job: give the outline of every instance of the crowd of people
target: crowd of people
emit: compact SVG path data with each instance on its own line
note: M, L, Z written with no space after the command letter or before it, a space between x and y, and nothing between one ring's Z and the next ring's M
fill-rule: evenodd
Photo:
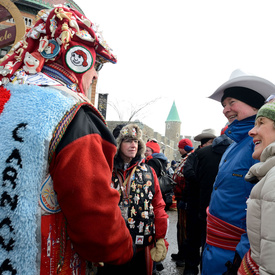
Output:
M162 270L168 249L169 207L171 196L176 200L177 220L177 250L170 255L178 267L184 267L183 275L216 275L275 274L275 227L274 223L275 195L275 101L275 85L263 78L234 71L229 80L222 84L210 97L223 105L223 113L229 122L218 135L211 129L205 129L193 139L201 143L196 149L189 138L180 139L177 146L182 160L169 162L156 140L152 138L145 143L139 125L132 123L118 125L111 133L100 114L87 98L88 91L92 82L98 78L98 72L106 62L116 63L116 59L107 43L91 21L76 10L61 5L51 9L39 11L37 22L12 49L0 63L0 194L0 274L152 274ZM173 185L168 195L162 191L159 181L163 172L172 178Z

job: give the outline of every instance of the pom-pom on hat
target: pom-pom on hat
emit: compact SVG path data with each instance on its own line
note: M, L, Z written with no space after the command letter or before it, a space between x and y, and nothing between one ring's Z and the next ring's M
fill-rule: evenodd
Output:
M178 144L178 148L184 149L186 152L190 152L191 151L194 149L192 142L190 139L185 138L185 139L180 140Z
M160 147L158 143L156 142L158 141L152 140L151 140L146 143L146 147L149 147L153 152L154 153L160 153Z
M270 95L275 93L275 85L266 79L249 74L247 74L242 71L238 69L233 71L228 81L222 84L209 98L216 100L222 103L223 100L227 97L232 97L242 101L253 107L258 109L264 104L264 100L266 100Z
M142 155L144 154L145 150L146 147L144 142L142 139L142 131L137 124L129 124L127 125L126 125L121 129L117 139L117 154L120 150L121 142L125 139L133 139L138 140L138 150L137 155L143 156Z
M38 20L34 26L26 32L22 40L12 47L11 51L3 59L1 64L3 69L0 69L0 80L5 84L10 81L13 74L18 70L23 69L26 53L31 54L38 51L45 60L45 65L49 65L54 62L62 63L63 67L71 72L72 81L78 83L77 91L83 93L82 82L83 74L95 65L96 61L103 63L108 62L116 63L116 59L111 50L99 32L98 27L78 11L61 5L59 5L52 9L40 11L37 16ZM67 74L62 71L61 74Z

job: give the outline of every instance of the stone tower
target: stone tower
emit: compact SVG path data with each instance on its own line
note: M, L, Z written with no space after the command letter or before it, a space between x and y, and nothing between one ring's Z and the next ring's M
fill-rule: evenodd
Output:
M176 106L174 101L170 110L169 114L165 123L166 124L165 131L165 137L167 137L169 139L174 141L176 145L179 142L180 138L181 123Z

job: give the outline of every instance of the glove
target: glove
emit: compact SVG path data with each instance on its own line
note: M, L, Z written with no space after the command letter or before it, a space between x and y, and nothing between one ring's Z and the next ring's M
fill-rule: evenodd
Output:
M236 251L235 254L234 258L233 263L229 261L227 262L226 262L225 266L227 267L227 271L222 274L223 275L237 275L238 270L240 266L242 260L238 253Z
M159 262L164 260L166 258L167 250L166 248L164 239L160 239L156 242L156 246L151 249L150 251L152 260L155 262Z

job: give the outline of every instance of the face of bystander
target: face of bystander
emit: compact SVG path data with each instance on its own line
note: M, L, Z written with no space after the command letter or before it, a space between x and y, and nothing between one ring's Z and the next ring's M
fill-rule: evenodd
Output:
M145 157L147 157L153 154L153 152L151 148L147 147L146 146Z
M187 154L187 150L186 152L185 149L181 148L178 148L180 154L183 155Z
M120 155L123 160L125 163L129 163L136 155L138 150L138 140L136 139L124 139L121 144L120 149Z
M242 120L246 118L257 114L257 109L241 101L234 98L228 97L224 99L222 103L224 110L223 108L223 113L230 123L232 123L235 119L240 120Z
M209 140L200 147L205 147L212 144L214 139L211 139Z
M253 158L256 159L260 160L261 155L264 149L270 144L275 141L275 134L274 121L268 118L264 117L258 117L255 123L254 129L253 127L249 132L249 136L253 137L253 141L255 145L254 151L252 155Z

